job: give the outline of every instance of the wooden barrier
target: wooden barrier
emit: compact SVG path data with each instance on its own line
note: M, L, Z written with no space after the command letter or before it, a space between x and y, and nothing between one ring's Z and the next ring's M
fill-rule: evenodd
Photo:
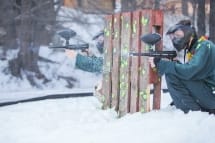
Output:
M156 72L151 69L149 65L146 57L141 57L129 56L129 51L138 52L148 52L151 47L141 42L140 37L142 35L155 32L160 33L162 36L163 30L163 15L162 11L158 10L141 10L133 12L119 13L112 15L106 16L105 36L104 49L105 47L104 64L103 82L102 88L102 92L104 96L104 108L114 108L119 114L119 116L123 116L127 113L142 112L148 112L150 109L150 92L151 84L153 84L153 109L159 109L160 107L161 84L160 77L157 76ZM162 50L162 41L155 45L155 50Z

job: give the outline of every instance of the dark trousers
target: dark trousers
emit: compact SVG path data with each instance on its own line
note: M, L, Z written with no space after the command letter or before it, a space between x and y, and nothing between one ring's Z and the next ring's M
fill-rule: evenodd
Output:
M214 111L215 107L215 95L210 87L204 82L199 80L197 81L184 80L180 79L175 76L171 74L167 74L165 75L168 89L173 100L175 106L180 109L184 111L186 113L191 110L193 111L197 111L199 110L208 112L213 111Z

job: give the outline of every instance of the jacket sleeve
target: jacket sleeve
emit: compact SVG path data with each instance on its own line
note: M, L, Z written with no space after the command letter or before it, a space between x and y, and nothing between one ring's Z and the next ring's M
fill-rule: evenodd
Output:
M201 43L203 44L199 45L198 49L196 49L196 53L195 54L190 61L185 64L182 64L174 62L161 60L157 65L158 72L160 75L167 74L173 74L178 77L182 79L189 80L198 80L205 79L212 71L213 73L213 66L211 66L211 63L214 62L214 58L211 57L215 55L212 55L212 48L209 43Z
M90 56L84 56L80 54L77 54L75 66L77 66L75 67L85 71L92 72L100 73L102 72L103 64L103 58L101 57L97 57L93 56L89 57Z

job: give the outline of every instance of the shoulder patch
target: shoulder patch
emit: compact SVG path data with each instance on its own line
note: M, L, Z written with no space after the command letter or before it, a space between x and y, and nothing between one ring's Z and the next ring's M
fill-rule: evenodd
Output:
M209 44L208 42L207 46L210 50L211 47L210 42Z

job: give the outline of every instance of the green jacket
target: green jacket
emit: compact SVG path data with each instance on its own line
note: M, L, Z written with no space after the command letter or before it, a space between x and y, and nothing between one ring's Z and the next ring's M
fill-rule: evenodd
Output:
M88 56L84 56L80 54L77 54L75 66L80 69L86 71L91 72L100 73L102 72L103 64L103 59L102 57Z
M172 74L179 78L183 80L201 80L207 83L211 88L215 88L215 45L211 42L207 40L200 40L199 38L198 42L196 42L192 48L194 53L191 59L186 63L185 64L181 64L176 62L161 60L157 63L157 68L159 75L168 74Z

